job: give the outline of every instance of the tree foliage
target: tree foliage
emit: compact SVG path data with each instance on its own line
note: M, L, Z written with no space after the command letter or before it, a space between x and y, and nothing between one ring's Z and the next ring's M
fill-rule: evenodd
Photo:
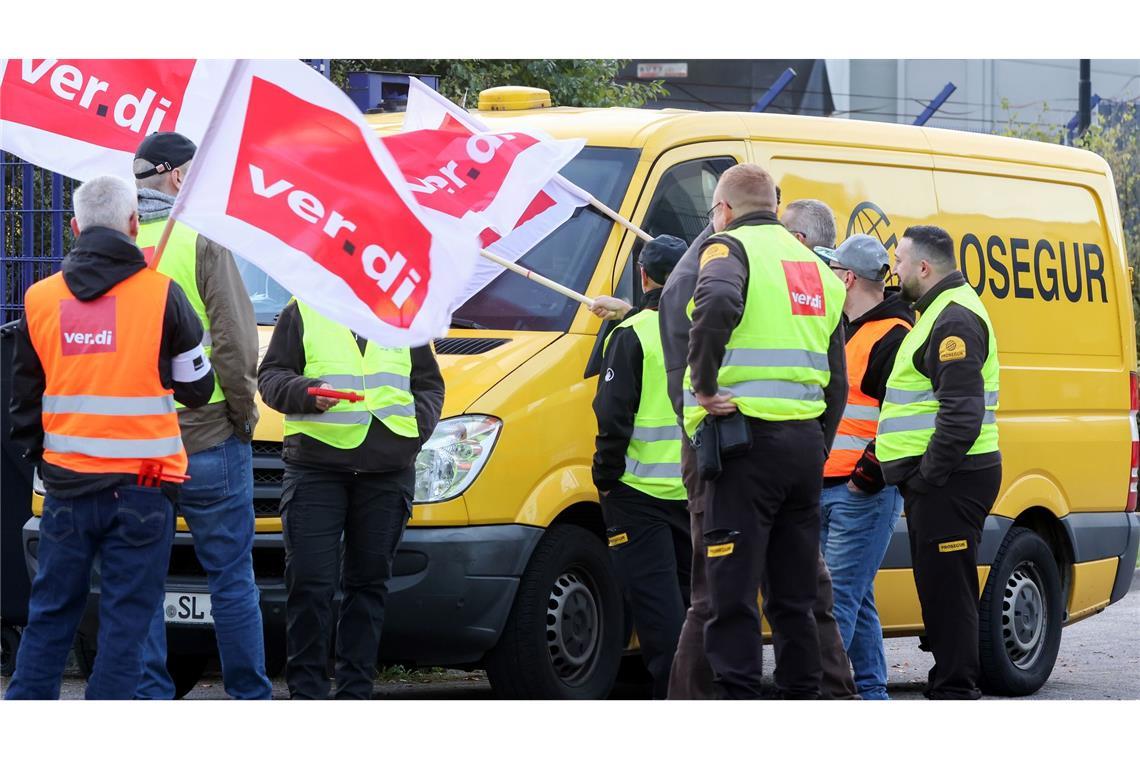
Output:
M618 83L614 78L627 61L611 59L423 59L389 60L377 59L335 59L332 63L333 80L343 89L350 71L370 70L400 73L436 75L440 77L439 89L443 95L468 108L474 107L479 92L486 88L505 85L539 87L550 91L553 106L603 107L614 106L638 107L667 93L663 81Z
M1140 121L1136 103L1116 103L1108 115L1098 115L1085 133L1074 140L1074 146L1097 153L1108 163L1115 183L1129 264L1138 274L1131 280L1135 315L1140 315ZM1016 114L1010 109L1008 101L1003 99L1002 106L1008 117L1007 123L1001 131L1002 135L1055 143L1062 142L1066 130L1063 126L1046 124L1042 118L1048 109L1047 105L1033 123L1019 122ZM1140 344L1140 328L1136 336Z

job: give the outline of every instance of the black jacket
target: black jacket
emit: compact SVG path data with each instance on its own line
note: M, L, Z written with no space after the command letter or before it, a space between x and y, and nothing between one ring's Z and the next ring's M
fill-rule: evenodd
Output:
M71 498L99 491L137 478L137 473L118 475L97 475L76 473L41 461L43 452L42 399L47 384L44 369L32 344L25 314L15 331L11 412L13 442L27 450L26 458L40 467L40 473L48 492L59 498ZM92 227L82 232L62 263L62 274L68 288L79 301L95 300L146 266L142 253L128 236L108 228ZM213 370L192 383L173 382L171 358L200 345L203 335L202 325L180 286L171 281L165 308L157 370L163 386L172 389L175 400L189 407L200 407L208 402L214 387ZM176 495L178 489L167 487L169 495Z
M346 450L330 446L304 434L289 435L284 438L283 459L291 464L328 470L373 473L401 471L412 465L422 445L433 432L439 420L444 400L444 382L431 346L411 348L411 389L414 399L419 439L396 435L374 417L364 441L358 448ZM284 414L318 414L315 397L307 395L307 388L322 384L320 380L304 376L305 356L303 345L303 324L296 303L292 301L280 314L265 355L258 371L258 389L266 405ZM358 337L358 344L363 355L367 341Z
M593 403L598 429L592 472L594 483L600 492L607 492L615 487L625 471L625 455L632 436L635 415L640 403L644 354L637 334L631 329L614 329L604 354L596 393ZM644 294L640 310L657 310L662 290L656 289Z
M897 484L906 482L913 490L923 492L944 486L955 471L978 470L1001 465L1000 452L967 456L967 452L979 435L985 410L984 383L981 370L988 356L989 329L980 317L961 305L951 304L938 316L928 340L910 356L899 355L896 361L911 361L917 370L931 379L935 396L939 403L934 432L924 455L883 463L886 482ZM954 271L946 276L914 304L921 323L921 313L944 291L966 284L961 272ZM945 339L957 337L965 347L964 357L942 358L939 349Z
M661 292L659 308L659 320L667 382L667 390L679 423L683 425L683 378L687 363L690 322L686 309L695 291L699 268L700 251L708 237L714 233L710 223L696 238L671 272Z
M735 240L723 236L706 239L701 248L701 256L712 246L719 244L727 247L728 255L701 259L693 295L694 307L689 335L687 358L694 392L713 395L718 389L718 375L729 339L743 316L748 289L749 269L747 255ZM846 404L848 388L843 324L841 319L830 337L828 352L830 379L824 390L826 408L819 419L823 429L826 450L830 451ZM774 213L757 212L735 219L725 230L730 231L744 226L781 225Z
M910 329L896 325L878 340L871 349L868 358L867 368L860 385L860 391L882 403L886 392L886 382L893 368L897 351ZM889 288L882 302L854 320L848 320L845 314L843 320L847 343L868 323L895 318L902 319L913 326L914 315L912 306L901 299L897 289ZM824 487L838 485L850 480L863 491L873 494L881 491L885 484L881 466L875 454L875 443L873 439L867 446L850 477L824 478Z

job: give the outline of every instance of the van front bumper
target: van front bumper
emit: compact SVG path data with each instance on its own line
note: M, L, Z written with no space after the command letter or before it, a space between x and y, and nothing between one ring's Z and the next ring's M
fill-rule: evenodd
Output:
M398 550L389 587L380 657L385 662L425 665L475 665L496 644L506 622L522 575L544 529L520 525L496 525L441 528L408 528ZM283 542L280 533L254 534L254 563L269 656L284 647L286 597ZM208 593L206 578L192 553L192 538L185 532L176 534L166 591L182 593ZM212 651L215 643L208 627L170 623L167 630L169 651ZM23 546L31 578L38 568L39 517L32 517L23 528ZM97 566L93 574L91 594L80 630L93 642L96 631L100 579Z

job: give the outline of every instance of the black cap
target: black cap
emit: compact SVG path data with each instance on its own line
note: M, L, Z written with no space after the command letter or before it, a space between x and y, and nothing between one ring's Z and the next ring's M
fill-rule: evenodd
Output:
M194 157L197 149L193 142L177 132L155 132L145 138L136 150L135 157L144 159L154 165L154 168L140 173L135 173L135 177L141 179L166 172L181 166Z
M688 244L683 240L671 235L660 235L645 244L639 256L640 265L644 268L649 277L656 282L663 285L668 277L687 250Z

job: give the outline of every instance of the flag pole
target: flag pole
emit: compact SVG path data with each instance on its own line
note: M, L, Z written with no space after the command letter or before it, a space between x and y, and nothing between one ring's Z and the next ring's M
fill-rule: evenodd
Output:
M167 243L172 230L174 219L173 212L167 218L153 254L147 263L148 267L157 270L161 257Z
M517 264L486 250L481 250L480 253L483 257L536 283L592 308L594 303L592 299L534 272L534 271Z
M635 224L618 214L607 206L591 196L590 201L590 205L614 221L632 232L645 242L650 242L653 238L647 233Z
M239 70L244 71L246 63L244 59L236 59L231 68L200 145L193 159L195 163L204 159L216 132L220 114L224 112L223 106L231 99L238 78ZM150 264L153 268L157 267L169 238L176 217L181 208L183 198L187 197L196 174L193 164L175 200L167 219Z
M583 189L574 185L559 174L554 178L564 189L575 195L586 195L590 205L615 222L632 232L647 243L654 238L627 219L616 212Z

